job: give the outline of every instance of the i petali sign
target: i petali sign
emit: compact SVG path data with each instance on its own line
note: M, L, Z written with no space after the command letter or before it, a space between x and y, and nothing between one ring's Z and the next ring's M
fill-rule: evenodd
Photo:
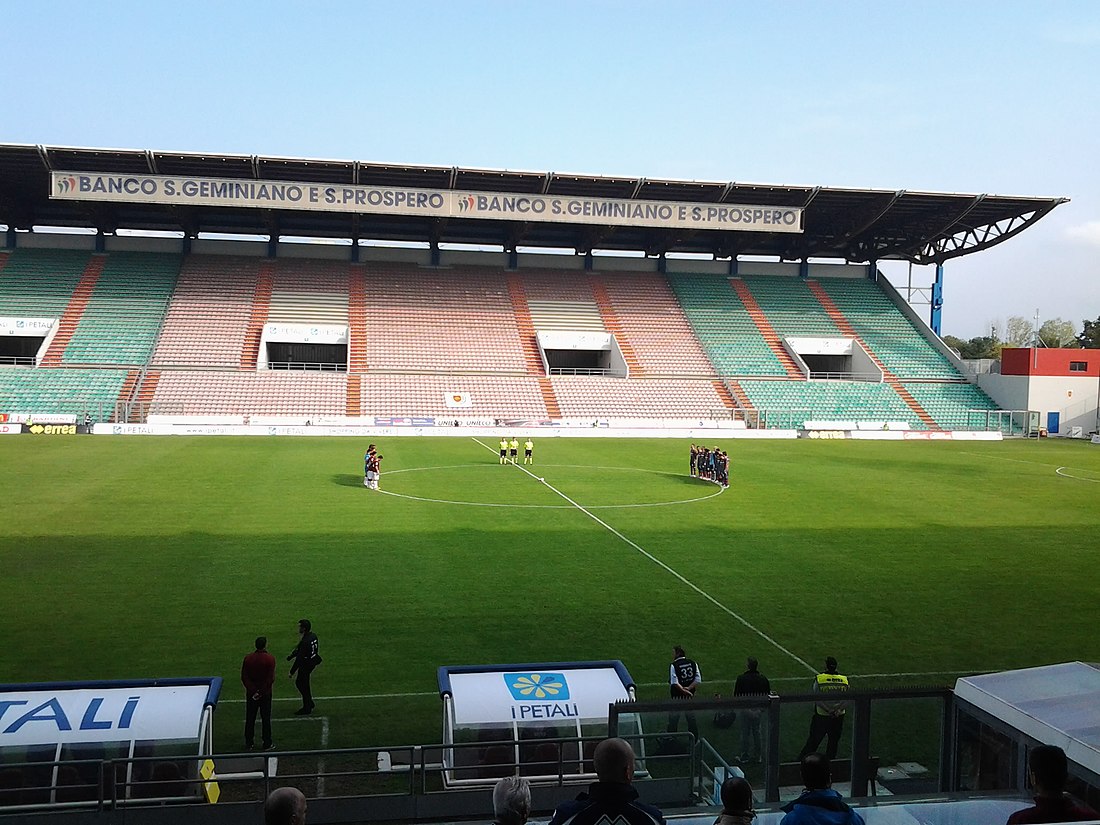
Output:
M52 172L51 177L51 198L62 200L153 203L170 205L278 209L481 219L710 230L802 233L803 211L800 207L600 198L522 193L498 193L260 180L97 173Z
M35 690L17 690L0 693L0 748L43 744L141 740L192 740L198 737L201 714L209 692L208 685L184 686Z
M563 719L597 720L606 721L609 704L633 698L614 668L569 669L560 667L555 669L500 672L450 673L450 687L454 702L456 725Z

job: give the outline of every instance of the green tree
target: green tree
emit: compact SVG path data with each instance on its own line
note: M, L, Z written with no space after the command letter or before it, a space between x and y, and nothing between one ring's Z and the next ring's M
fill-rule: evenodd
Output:
M1050 348L1075 348L1079 346L1076 333L1072 322L1058 318L1045 321L1039 329L1038 337L1041 345Z
M1092 349L1100 349L1100 317L1093 321L1083 319L1083 330L1077 338L1080 347Z
M1029 347L1033 345L1034 333L1032 321L1022 316L1012 316L1007 319L1003 345L1011 347Z

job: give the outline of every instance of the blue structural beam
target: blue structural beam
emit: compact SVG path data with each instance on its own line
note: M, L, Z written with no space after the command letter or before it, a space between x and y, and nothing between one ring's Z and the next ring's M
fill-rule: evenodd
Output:
M935 280L932 287L930 318L930 326L932 330L937 336L941 335L941 321L943 301L943 267L942 263L937 263L935 273Z

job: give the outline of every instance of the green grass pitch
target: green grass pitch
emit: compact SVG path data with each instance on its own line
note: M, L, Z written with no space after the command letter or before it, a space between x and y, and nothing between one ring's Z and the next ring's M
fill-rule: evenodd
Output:
M295 645L297 618L312 618L324 660L313 681L333 747L439 742L441 711L435 690L437 665L622 658L646 698L663 698L671 645L680 643L700 662L707 688L728 692L747 655L755 655L780 692L805 689L811 666L834 654L856 685L952 684L956 674L1100 657L1100 447L1077 442L927 443L720 441L733 461L731 489L688 478L686 440L536 439L535 477L498 464L494 439L383 438L383 493L362 489L362 440L342 438L15 437L0 439L0 462L6 481L0 522L1 612L6 624L1 682L221 675L224 700L240 700L239 665L257 635L266 634L279 661L276 717L289 717L296 696L282 657ZM219 751L239 749L242 705L224 701L214 721ZM318 747L316 725L275 723L280 747Z

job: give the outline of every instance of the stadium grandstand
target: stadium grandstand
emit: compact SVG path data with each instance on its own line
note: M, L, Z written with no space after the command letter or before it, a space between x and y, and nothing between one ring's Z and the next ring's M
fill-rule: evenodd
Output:
M1004 428L1005 417L939 337L944 262L1007 240L1047 214L1063 199L656 180L251 156L2 145L0 160L0 414L88 418L101 422L373 424L414 421L423 426L518 421L556 425L598 421L622 427L712 422L749 430L869 427L931 433ZM927 320L877 269L887 259L936 266Z

